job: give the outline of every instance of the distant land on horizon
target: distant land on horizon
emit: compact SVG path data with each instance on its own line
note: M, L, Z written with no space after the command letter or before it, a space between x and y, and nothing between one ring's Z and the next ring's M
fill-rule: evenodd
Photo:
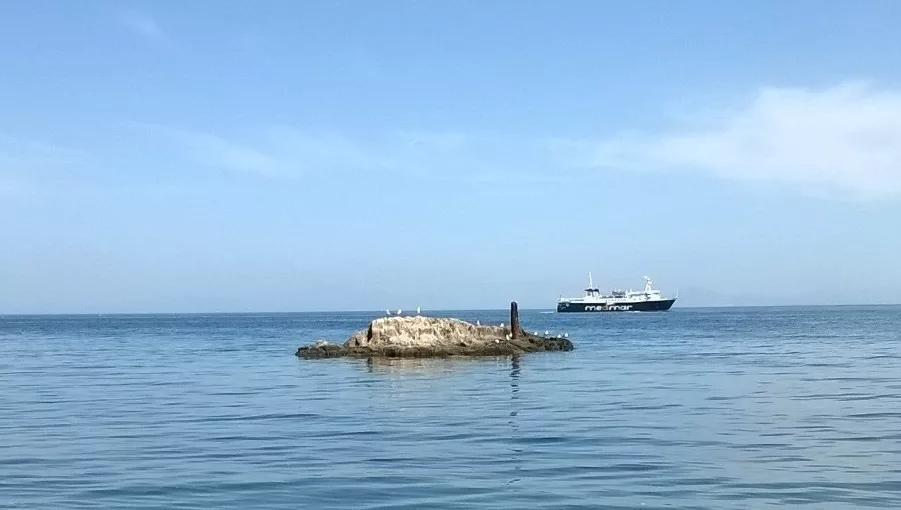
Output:
M385 310L373 309L347 309L264 310L224 311L141 311L93 312L14 313L0 312L0 318L26 316L192 316L215 315L280 315L303 314L368 314L385 315ZM863 302L805 303L763 303L751 302L731 304L697 304L690 300L688 304L676 304L670 311L687 310L742 308L822 308L845 307L901 307L900 302ZM507 311L507 306L486 308L421 308L421 315L432 313L442 314L468 312ZM521 311L536 311L557 313L553 307L520 306ZM410 309L401 308L404 316L415 315L415 307ZM640 312L647 315L665 314L670 312ZM582 314L567 314L571 316L582 316L593 315L591 312Z
M820 308L843 307L882 307L901 306L901 303L892 302L868 303L830 303L816 304L794 303L766 304L715 304L707 305L699 304L681 305L677 303L670 311L682 309L742 308ZM274 313L272 314L291 313L379 313L384 315L385 310L358 310L346 309L344 310L308 310L292 312L208 312L212 314L218 313L229 314L257 314ZM461 312L506 311L508 307L494 307L490 308L446 308L422 309L421 314L426 315L431 312L446 313ZM544 307L520 306L521 311L543 311L557 313L553 306ZM669 312L639 312L648 315L655 314L664 314ZM577 316L592 315L592 312L582 314L563 314L571 316ZM416 313L403 309L403 315L412 315Z
M487 295L475 295L468 298L442 296L428 285L419 291L413 290L408 294L421 294L421 299L410 300L408 296L394 297L373 292L358 297L331 295L317 303L312 303L301 295L285 296L282 300L267 295L257 307L244 306L236 301L218 300L215 295L201 301L202 305L198 306L173 295L170 302L163 300L152 302L123 302L118 306L86 306L81 310L58 303L40 307L23 303L19 310L9 306L0 307L0 316L31 315L167 315L240 314L336 313L369 313L384 314L387 308L393 312L400 309L406 314L414 312L418 305L423 313L435 312L448 313L471 311L506 310L510 302L516 300L522 310L555 311L557 295L536 299L535 294L546 295L537 287L509 285L505 290ZM698 285L685 286L668 285L663 295L678 297L673 310L696 308L856 306L888 306L901 304L892 289L876 286L869 293L853 292L840 293L808 288L799 288L780 297L761 293L720 290ZM570 297L580 295L579 290L564 294ZM384 301L380 307L372 305Z

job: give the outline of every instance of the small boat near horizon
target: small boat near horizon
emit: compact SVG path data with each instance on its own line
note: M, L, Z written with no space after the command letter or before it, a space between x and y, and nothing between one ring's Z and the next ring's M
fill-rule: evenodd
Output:
M645 275L645 286L642 291L624 290L614 290L609 294L602 294L594 285L589 271L589 285L584 291L584 296L570 298L561 296L557 302L556 311L560 313L634 311L667 311L672 307L678 296L670 298L663 296L660 290L653 289L651 279Z

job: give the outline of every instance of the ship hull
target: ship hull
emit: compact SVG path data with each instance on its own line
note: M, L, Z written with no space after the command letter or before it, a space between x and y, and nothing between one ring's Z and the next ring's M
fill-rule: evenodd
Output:
M670 310L676 299L664 299L658 300L613 304L609 305L574 302L562 302L557 304L557 312L564 313L585 313L608 312L640 311L644 312L663 311Z

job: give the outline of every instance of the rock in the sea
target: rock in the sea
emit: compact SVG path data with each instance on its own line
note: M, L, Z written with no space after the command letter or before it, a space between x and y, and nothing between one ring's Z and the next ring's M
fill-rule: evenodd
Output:
M392 316L373 320L367 329L354 333L343 345L320 341L315 344L299 348L295 355L305 358L327 358L344 356L363 357L425 357L510 355L541 351L571 351L574 345L567 339L543 337L520 331L515 339L511 329L498 326L476 325L458 319L417 316L398 317Z

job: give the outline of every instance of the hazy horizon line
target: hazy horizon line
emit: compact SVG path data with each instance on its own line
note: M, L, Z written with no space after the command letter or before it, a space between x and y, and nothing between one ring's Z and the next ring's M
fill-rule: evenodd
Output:
M9 317L96 316L151 316L174 315L281 315L304 314L374 314L384 315L384 310L309 310L287 311L213 311L203 312L199 311L165 312L51 312L29 313L0 313L0 317L5 318ZM724 305L682 306L673 308L666 312L620 312L647 315L658 315L685 310L723 309L727 308L738 309L765 308L827 308L850 307L901 307L901 303L842 303L840 304L820 304ZM462 312L491 312L508 311L508 308L450 308L422 310L418 315L414 312L402 313L403 316L425 315L429 312L449 313ZM555 314L561 314L553 308L520 308L521 311L545 311ZM566 313L567 316L580 315L593 315L590 313ZM392 312L392 316L397 316Z

